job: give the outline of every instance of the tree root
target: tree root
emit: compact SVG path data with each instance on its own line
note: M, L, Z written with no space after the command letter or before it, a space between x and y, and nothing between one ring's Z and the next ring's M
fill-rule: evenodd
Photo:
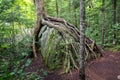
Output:
M54 29L58 30L58 33L59 31L62 35L63 36L66 34L68 34L72 36L76 42L79 42L79 37L81 33L79 31L76 27L63 19L59 18L52 17L48 16L46 16L45 19L42 19L42 23L43 25L47 25L52 28L56 28ZM95 42L86 36L85 35L86 42L85 40L86 46L88 46L90 50L93 54L93 52L97 53L95 52L99 53L102 53L101 49L102 51L102 49L97 46Z
M37 52L35 42L34 38L33 40L33 44L32 45L34 58L37 59Z
M43 20L42 18L42 25L47 25L48 27L56 29L61 35L65 41L66 43L66 40L69 40L69 38L67 38L67 35L71 36L75 42L79 43L81 33L79 31L75 26L61 18L59 18L51 17L47 15ZM86 59L85 57L86 61L87 61L98 58L98 57L102 56L102 51L103 53L102 49L97 46L96 43L85 35L85 43L86 47L85 49L86 55ZM66 70L64 70L66 74L70 69L71 64L72 62L73 68L74 66L77 70L78 69L78 65L77 67L76 62L74 58L73 59L73 54L70 53L73 51L70 52L67 50L66 54L63 68ZM33 42L33 47L34 57L37 57L37 54L35 50L36 50L34 44L35 46L34 40ZM74 47L71 43L72 47L72 51L73 50L75 51ZM67 46L69 46L68 44ZM76 53L75 55L77 55Z

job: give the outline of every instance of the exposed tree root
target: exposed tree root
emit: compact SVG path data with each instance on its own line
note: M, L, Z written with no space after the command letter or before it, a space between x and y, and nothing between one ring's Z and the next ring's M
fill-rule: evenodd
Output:
M80 33L78 29L73 25L63 19L59 18L52 17L48 16L46 16L45 19L42 19L42 24L47 25L52 28L54 28L59 31L62 35L63 36L66 34L68 34L72 36L76 42L79 42L79 38L80 34L83 34L81 33ZM92 40L86 36L85 35L86 41L85 40L86 47L89 47L86 49L89 49L90 53L103 53L102 49L96 45L96 43Z
M35 42L34 38L33 37L33 41L32 45L34 58L37 59L37 52Z
M43 26L44 25L47 25L48 27L56 29L61 35L65 41L66 43L66 40L70 39L68 37L67 39L67 35L71 36L74 40L75 42L79 43L79 38L81 33L79 31L75 26L68 22L63 19L59 18L52 17L48 16L47 15L44 19L43 18L41 22ZM88 61L99 57L102 56L103 50L99 47L97 46L95 42L86 36L85 37L85 41L86 49L85 47L86 55L86 61ZM66 63L68 64L64 64L65 73L66 73L70 70L71 62L74 68L75 67L77 70L78 68L76 62L72 56L71 52L68 56L69 51L67 51L65 55L66 55L65 58L65 63ZM34 52L36 52L35 43L33 39L33 47L34 57L37 57L37 53ZM70 45L72 45L71 49L72 47L72 51L73 49L75 52L74 47L71 43ZM78 54L73 54L76 55Z

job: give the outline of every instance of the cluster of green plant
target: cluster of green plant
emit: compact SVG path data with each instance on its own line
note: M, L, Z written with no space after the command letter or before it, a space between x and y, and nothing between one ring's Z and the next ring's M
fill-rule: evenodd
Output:
M34 6L32 1L20 0L0 0L0 66L0 80L14 80L15 78L19 80L23 80L22 77L25 78L25 74L26 75L24 71L25 66L28 66L28 63L30 63L30 61L26 62L26 64L22 66L23 67L19 69L20 62L21 63L24 59L25 57L31 54L31 53L32 35L25 34L24 30L21 29L23 28L25 29L33 27L35 20L35 11Z
M32 79L37 80L42 80L43 77L39 75L35 72L28 73L24 72L25 67L30 66L28 65L32 62L30 61L32 60L28 59L25 64L20 67L19 65L19 61L16 65L12 66L13 68L14 69L10 71L8 70L9 66L7 62L5 60L6 63L1 66L2 68L3 66L2 71L2 73L0 73L0 80L9 80L7 79L12 80L34 80ZM46 71L42 69L43 70L41 70L44 75L45 75L46 77L47 73ZM5 66L5 64L6 64L6 65Z

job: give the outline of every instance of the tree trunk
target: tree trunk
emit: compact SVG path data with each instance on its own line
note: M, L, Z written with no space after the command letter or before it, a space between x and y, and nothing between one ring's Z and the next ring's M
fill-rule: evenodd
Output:
M58 0L56 0L56 14L57 18L59 14L58 11L59 13L58 8Z
M76 9L74 9L74 14L75 12L74 16L75 20L75 25L77 28L77 20Z
M76 15L76 11L75 7L73 3L73 0L71 3L71 13L72 17L73 21L72 19L74 25L77 26L77 22Z
M33 49L34 57L37 58L37 51L39 38L38 37L40 31L42 27L42 22L44 11L44 0L34 0L35 5L36 9L36 11L37 15L36 13L37 17L36 26L34 32L33 45Z
M105 7L104 6L105 2L106 1L102 0L102 46L104 46L104 27L105 15Z
M81 32L80 39L80 52L79 50L80 54L80 69L79 76L80 80L85 80L85 0L80 0L80 34Z
M116 12L117 0L113 0L113 7L114 11L113 16L113 23L115 26L116 22ZM114 27L113 39L113 44L117 43L115 41L116 38L115 29Z
M71 13L71 0L69 0L69 13ZM70 15L71 17L71 14Z
M112 0L114 1L113 4L114 11L113 15L114 13L113 23L116 24L116 9L117 3L116 5L117 1L118 0Z

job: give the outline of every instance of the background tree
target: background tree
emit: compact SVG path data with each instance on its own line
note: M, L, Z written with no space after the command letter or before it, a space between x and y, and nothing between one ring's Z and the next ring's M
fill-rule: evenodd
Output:
M35 11L33 6L33 2L24 0L20 1L22 0L1 0L0 3L0 58L0 65L3 65L1 66L0 67L0 78L1 80L10 79L17 79L22 75L18 73L15 71L19 71L18 68L18 67L23 60L26 56L30 55L31 51L31 44L32 38L29 36L31 36L31 32L30 29L28 28L32 28L34 23L35 18L34 11ZM27 30L26 29L26 28L29 29L29 31ZM23 72L22 70L21 74ZM13 73L13 74L10 73L14 72ZM13 76L16 75L16 77Z
M33 49L34 57L37 58L37 53L38 45L39 37L38 36L40 31L42 27L42 20L44 16L44 0L35 0L35 4L37 16L36 27L35 25L34 36L35 36L33 40Z
M80 39L80 52L79 50L80 54L80 71L79 73L80 77L79 75L80 79L81 80L85 80L85 0L80 0L80 34L81 32Z
M55 0L56 2L56 15L58 18L59 12L58 1L59 0Z
M102 0L102 45L104 45L104 26L105 28L104 24L105 12L105 6L104 8L105 4L105 2L106 1Z
M116 10L117 4L117 0L113 0L113 23L115 26L116 22ZM114 27L114 31L113 35L114 33L113 38L113 44L116 44L116 35L115 31L116 31Z

